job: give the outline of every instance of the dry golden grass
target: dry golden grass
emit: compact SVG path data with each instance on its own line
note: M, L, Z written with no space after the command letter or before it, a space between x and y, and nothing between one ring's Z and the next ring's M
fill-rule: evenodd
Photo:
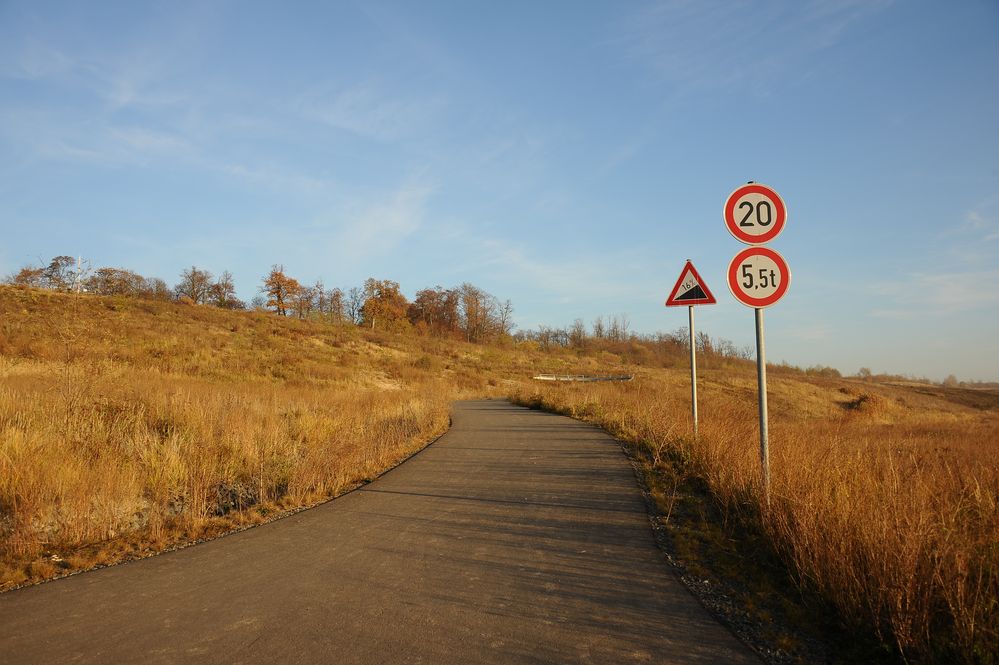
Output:
M768 510L760 496L754 371L750 364L705 357L700 381L701 437L690 439L687 373L681 369L649 369L655 365L680 366L684 358L660 356L634 341L590 349L543 352L534 344L500 348L318 324L256 313L135 300L74 296L2 286L0 293L0 589L81 568L142 555L267 519L275 514L334 496L390 467L446 429L449 402L460 397L504 394L599 424L614 434L645 447L654 465L675 466L706 484L725 521L755 530L770 542L801 587L828 600L845 623L877 632L909 658L994 662L999 645L999 514L996 504L999 493L999 399L985 392L813 378L787 371L771 373L772 501ZM526 385L524 379L536 372L637 374L629 384ZM668 503L673 487L653 487L653 494Z
M434 352L435 341L379 335L255 313L232 313L204 307L64 295L6 287L0 292L0 590L98 563L105 563L252 523L275 511L310 504L339 494L390 467L447 429L449 402L471 390L477 394L489 391L488 380ZM452 345L452 351L481 356L481 350Z
M689 381L682 372L646 371L630 385L591 384L538 387L521 392L516 399L597 423L616 435L646 447L657 465L669 458L706 482L721 511L765 533L800 585L828 599L849 625L874 627L885 640L893 640L904 657L992 662L999 647L999 510L999 418L995 410L976 410L938 396L850 381L773 377L770 383L772 500L768 509L761 495L754 371L748 365L741 370L707 371L699 383L701 423L697 441L690 434Z

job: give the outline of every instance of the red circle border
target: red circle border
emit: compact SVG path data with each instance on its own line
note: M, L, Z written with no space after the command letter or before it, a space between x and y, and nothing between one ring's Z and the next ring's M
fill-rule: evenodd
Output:
M785 294L791 282L791 271L785 259L777 252L767 247L757 247L753 246L745 249L736 254L731 261L727 273L728 277L727 281L730 291L736 299L743 304L755 308L766 308L778 302ZM774 293L765 298L753 298L745 294L733 285L738 284L737 268L747 256L759 254L763 255L775 262L782 271L782 283Z
M760 245L769 242L778 236L782 231L786 221L786 207L780 195L771 187L757 183L752 183L741 186L731 193L726 201L723 211L723 215L726 226L732 235L741 242L752 245ZM765 233L758 236L753 236L741 231L736 223L734 210L736 202L743 196L752 193L765 195L774 202L777 214L774 226Z

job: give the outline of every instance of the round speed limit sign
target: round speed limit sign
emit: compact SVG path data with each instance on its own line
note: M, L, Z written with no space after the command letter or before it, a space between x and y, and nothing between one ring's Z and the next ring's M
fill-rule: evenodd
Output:
M730 290L737 300L750 307L763 308L773 305L783 297L787 290L791 280L790 270L784 258L778 252L766 247L750 247L739 252L732 260L728 268L727 275Z
M786 208L783 201L776 191L765 185L754 183L749 183L738 188L732 192L726 201L723 211L726 227L735 238L744 243L754 245L764 244L771 241L782 232L787 217Z

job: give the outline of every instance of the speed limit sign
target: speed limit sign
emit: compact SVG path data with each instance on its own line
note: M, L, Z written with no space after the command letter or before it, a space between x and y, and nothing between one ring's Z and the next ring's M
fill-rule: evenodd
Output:
M767 247L750 247L739 252L731 261L727 274L729 287L735 298L745 305L755 308L764 308L776 303L785 295L791 280L790 270L784 258L777 252Z
M723 211L726 227L735 238L744 243L754 245L764 244L776 238L784 228L787 216L786 208L782 199L777 192L768 186L757 183L749 183L738 188L728 196Z

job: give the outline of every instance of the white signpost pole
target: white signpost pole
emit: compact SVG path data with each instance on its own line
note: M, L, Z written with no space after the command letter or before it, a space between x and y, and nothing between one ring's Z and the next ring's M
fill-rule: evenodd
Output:
M766 504L769 509L770 503L770 480L769 457L767 388L763 308L756 307L755 312L757 355L758 390L758 401L760 428L760 452L763 484Z
M694 306L688 306L689 316L690 354L691 380L691 398L692 410L693 432L696 441L698 434L697 388L696 390L696 354L695 341L694 318Z

